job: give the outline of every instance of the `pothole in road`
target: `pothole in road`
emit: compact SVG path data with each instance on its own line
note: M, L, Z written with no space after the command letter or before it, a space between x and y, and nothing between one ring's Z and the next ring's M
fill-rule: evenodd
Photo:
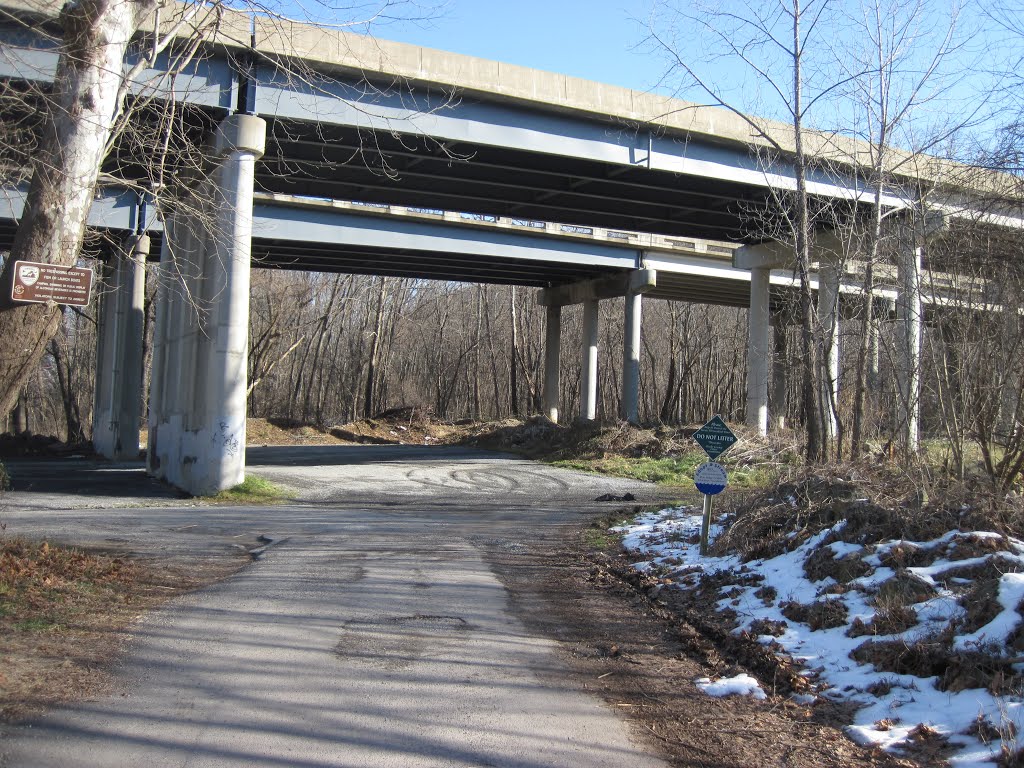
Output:
M339 658L384 668L399 668L408 666L425 657L438 658L475 628L469 622L458 616L415 614L411 616L385 617L347 622L344 626L342 638L335 647L334 652Z
M481 538L475 537L470 539L474 545L491 548L496 548L504 552L515 555L528 553L530 551L528 546L520 542L510 541L506 539L488 538Z

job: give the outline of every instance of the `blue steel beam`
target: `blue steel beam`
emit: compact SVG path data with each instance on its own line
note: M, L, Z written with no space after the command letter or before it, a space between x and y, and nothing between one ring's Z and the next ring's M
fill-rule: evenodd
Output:
M675 186L708 181L758 189L794 187L792 166L780 159L767 170L742 142L726 142L656 126L640 126L609 116L554 109L539 102L506 99L479 93L452 95L449 90L426 83L424 88L368 86L365 78L374 78L372 70L357 75L304 73L299 78L264 59L252 68L247 85L254 92L247 110L273 120L430 137L436 141L474 147L488 147L603 164L610 167L638 169L681 177ZM187 64L170 79L166 76L171 64L167 52L135 81L134 90L160 98L174 98L193 105L225 111L233 109L239 82L223 49L214 48ZM0 23L0 76L44 81L52 78L57 54L53 39L8 21ZM811 168L808 188L813 194L850 200L865 198L864 187L854 174ZM888 203L904 206L908 201L893 197Z
M170 66L174 53L166 51L158 55L153 67L145 68L133 82L132 93L164 100L172 99L193 105L227 111L233 108L232 99L236 81L229 62L225 57L200 57L187 62ZM51 82L56 69L58 57L58 42L52 37L45 35L37 26L31 29L6 19L0 22L0 78L21 80L45 84ZM129 71L140 59L134 52L126 59L125 72ZM173 68L174 77L167 76Z
M488 102L479 94L452 99L443 92L397 92L368 88L363 80L338 75L309 84L262 65L257 72L256 112L265 117L420 136L471 146L480 145L596 162L623 167L644 169L759 188L796 189L792 164L779 160L768 171L746 146L710 142L704 138L650 129L598 117L542 110L525 102ZM852 200L869 198L870 194L855 176L817 168L809 169L808 188L811 194ZM887 203L905 205L908 200L892 197Z
M635 247L568 237L548 236L530 231L475 227L425 219L354 213L325 204L291 205L270 200L258 200L253 208L253 232L254 250L264 250L271 244L307 254L315 254L317 265L328 269L344 249L383 257L386 252L443 255L455 272L459 261L463 263L467 281L472 279L476 260L529 264L541 269L548 264L554 273L601 272L633 269L638 262L639 252ZM90 210L89 226L107 231L129 233L139 230L139 205L136 193L128 190L104 189L98 194ZM0 221L15 223L23 212L26 190L20 187L0 190ZM162 225L150 209L145 229L154 234L162 232Z

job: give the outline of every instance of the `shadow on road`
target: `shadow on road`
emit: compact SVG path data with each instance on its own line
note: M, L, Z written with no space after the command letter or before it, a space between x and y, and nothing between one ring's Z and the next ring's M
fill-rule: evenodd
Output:
M420 462L449 462L481 460L494 461L523 461L520 457L511 454L494 452L456 446L390 445L327 445L323 446L251 446L246 449L246 461L248 466L338 466L364 464Z

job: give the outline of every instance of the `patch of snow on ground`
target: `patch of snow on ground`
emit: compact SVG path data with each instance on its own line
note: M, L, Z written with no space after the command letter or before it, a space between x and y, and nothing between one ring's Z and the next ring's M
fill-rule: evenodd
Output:
M701 678L695 681L696 686L709 696L718 697L724 697L734 695L749 695L756 699L762 700L768 698L756 679L745 673L741 673L731 678L720 678L714 681L709 678Z
M991 766L1002 745L998 738L987 743L968 733L981 717L1003 732L1024 733L1024 707L1019 697L997 697L980 687L955 692L937 690L938 679L875 670L874 665L858 663L850 653L869 640L909 642L934 635L965 615L954 594L944 587L943 574L987 562L986 556L957 561L939 557L930 566L906 569L933 586L937 594L912 606L918 617L917 625L899 634L850 637L846 634L855 618L868 625L876 617L871 598L879 585L896 574L880 560L898 545L930 551L964 540L999 537L986 531L968 535L954 530L930 542L889 541L867 548L835 541L829 545L835 558L858 553L873 571L851 582L842 594L822 594L824 589L836 583L831 577L814 583L805 575L804 562L832 532L841 530L844 522L816 535L791 551L772 558L747 562L745 568L765 578L759 585L724 587L733 596L719 601L719 607L733 609L740 619L736 632L749 631L756 620L785 623L783 635L757 637L763 644L778 643L784 653L800 661L811 671L818 695L861 705L847 733L858 743L892 749L905 743L913 728L923 724L946 736L957 751L949 760L957 768ZM700 510L681 506L647 514L613 530L623 534L625 547L646 559L634 564L640 570L658 569L668 575L696 570L705 575L738 570L741 564L737 556L702 558L699 554ZM1000 580L998 600L1003 612L975 632L962 634L954 640L954 649L976 649L984 643L1000 643L1005 654L1007 639L1021 623L1018 607L1024 598L1024 573L1005 573ZM845 622L836 628L812 630L807 624L785 618L779 606L787 602L807 604L827 600L842 601L847 613ZM742 689L744 680L697 681L704 691ZM1024 564L1024 543L1011 539L1012 551L998 551L999 557ZM777 599L768 604L753 593L765 586L775 587ZM712 540L724 530L720 523L711 530Z

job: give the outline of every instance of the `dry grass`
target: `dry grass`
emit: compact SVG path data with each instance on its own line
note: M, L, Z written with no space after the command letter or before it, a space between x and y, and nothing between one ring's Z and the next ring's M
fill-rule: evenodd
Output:
M806 623L813 632L820 629L829 629L842 626L846 623L847 615L846 604L839 600L825 600L805 604L789 601L779 604L780 612L788 619L795 622Z
M106 680L105 670L124 642L126 628L143 612L177 594L215 580L236 570L244 560L234 559L215 562L162 564L136 561L117 554L100 553L0 536L0 655L5 661L0 673L0 720L15 721L35 714L48 707L102 690Z

